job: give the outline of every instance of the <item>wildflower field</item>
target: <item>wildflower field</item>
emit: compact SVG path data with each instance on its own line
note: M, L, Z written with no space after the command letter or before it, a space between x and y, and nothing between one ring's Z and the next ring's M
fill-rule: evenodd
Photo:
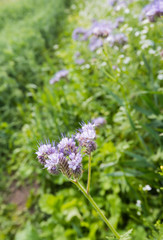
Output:
M163 21L163 0L61 0L0 0L0 164L0 240L116 240L163 240L163 83L163 43L162 39Z

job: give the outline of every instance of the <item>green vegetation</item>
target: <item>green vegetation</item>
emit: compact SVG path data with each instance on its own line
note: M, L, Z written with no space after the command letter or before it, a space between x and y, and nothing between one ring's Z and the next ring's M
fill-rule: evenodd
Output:
M79 123L83 121L87 122L98 116L103 116L108 123L97 131L97 149L93 155L92 165L91 194L99 206L114 226L122 234L132 228L132 240L161 240L163 236L161 221L163 217L161 185L162 187L163 179L159 172L163 158L162 139L163 119L162 115L163 89L161 78L162 59L160 53L163 48L161 40L162 34L162 20L152 23L146 21L140 22L138 18L142 8L147 1L136 0L127 7L128 11L123 8L115 12L108 4L106 0L72 1L72 5L68 9L70 1L62 0L19 0L15 1L0 1L0 146L1 169L0 196L0 240L38 240L67 240L71 239L92 240L113 239L111 233L78 190L62 176L53 177L37 162L35 154L38 142L46 139L58 141L62 133L67 134L74 133L74 129L79 127ZM128 37L128 44L121 47L111 47L107 44L93 53L88 50L88 42L81 42L72 40L72 31L79 26L89 28L93 18L114 20L120 16L124 16L125 20L117 31L123 32ZM62 69L69 69L69 81L63 80L53 85L49 85L49 80L55 72ZM74 54L79 50L86 63L80 66L74 63ZM87 158L83 160L84 169L82 184L86 184L87 174ZM22 202L17 202L23 192ZM116 69L111 68L116 65Z

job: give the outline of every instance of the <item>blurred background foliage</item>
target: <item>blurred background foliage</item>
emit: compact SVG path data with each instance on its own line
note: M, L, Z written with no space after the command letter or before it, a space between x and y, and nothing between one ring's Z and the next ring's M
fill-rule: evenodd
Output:
M148 1L133 1L127 6L128 12L124 7L115 12L108 4L106 0L69 1L63 0L28 0L4 1L0 0L0 142L1 175L0 188L0 240L44 240L67 240L72 239L91 240L113 239L111 234L95 212L77 189L62 176L53 177L43 169L37 161L34 153L37 148L37 143L46 139L58 141L62 133L71 135L83 120L87 122L98 116L103 116L108 123L97 131L97 149L93 156L91 194L115 227L122 233L133 227L132 240L163 239L163 229L161 222L163 217L162 198L161 188L163 181L160 171L163 159L162 140L163 119L162 115L163 87L159 76L163 61L159 53L163 48L161 40L162 35L161 28L163 27L162 20L152 23L139 21L139 15L142 9ZM78 27L90 27L92 19L109 19L114 21L118 16L124 16L125 21L120 27L119 31L125 33L128 38L128 44L123 47L112 47L106 46L94 52L90 52L86 43L72 40L72 31ZM69 81L61 81L53 85L49 85L49 80L53 74L62 68L69 69ZM79 50L86 63L80 66L74 63L74 54ZM84 168L82 183L86 184L87 174L87 157L83 160ZM153 43L143 49L144 39L148 39ZM116 69L111 68L116 65Z

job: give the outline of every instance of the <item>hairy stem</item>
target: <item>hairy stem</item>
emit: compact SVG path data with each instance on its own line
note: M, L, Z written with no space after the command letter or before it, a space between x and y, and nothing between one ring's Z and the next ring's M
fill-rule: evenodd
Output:
M88 171L88 175L87 186L87 194L89 194L90 187L91 175L91 152L89 155Z
M79 189L81 191L91 204L98 213L102 219L110 229L114 235L115 235L117 239L120 239L120 236L115 229L110 223L101 210L97 205L93 199L90 195L91 194L87 194L87 192L84 188L79 182L75 181L72 180L72 181Z

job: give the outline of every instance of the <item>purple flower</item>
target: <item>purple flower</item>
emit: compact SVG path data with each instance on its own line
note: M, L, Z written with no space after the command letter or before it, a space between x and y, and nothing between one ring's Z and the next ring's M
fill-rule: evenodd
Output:
M98 127L106 124L106 120L102 117L100 117L93 119L92 122L96 127Z
M124 22L124 17L120 17L116 18L115 24L115 28L118 28L120 24Z
M75 136L70 138L66 137L63 137L56 147L55 146L50 144L50 143L40 145L37 152L36 153L39 160L49 172L53 174L57 174L61 171L67 178L72 179L79 179L82 175L82 160L81 147L83 147L87 150L85 150L86 154L89 154L96 149L96 145L94 141L96 135L94 127L95 127L93 124L89 123L87 124L83 124L82 127L79 132L76 136L75 140Z
M94 140L96 137L96 133L94 127L95 127L94 124L90 123L86 124L85 123L82 127L81 132L81 136L84 138L86 138L90 140Z
M108 4L111 6L115 6L118 0L108 0Z
M119 67L116 65L114 65L112 66L113 70L115 70Z
M81 65L85 63L85 60L83 59L75 59L75 63L79 65Z
M36 153L38 159L41 164L44 164L49 155L55 152L56 150L54 146L51 146L50 142L49 144L41 144L39 147L37 152Z
M82 162L82 157L80 153L78 152L77 154L73 153L70 154L69 157L71 160L68 161L69 167L70 168L74 170L76 170L79 165L80 167L81 160Z
M45 165L45 169L46 167L48 171L53 174L58 174L59 172L57 168L57 164L54 164L56 163L52 160L46 160L44 167Z
M157 17L161 17L163 14L163 1L157 0L155 0L155 1L147 5L143 8L142 13L140 17L140 21L141 20L146 16L149 20L151 22L157 21L156 20Z
M103 46L103 42L102 39L98 38L94 36L90 38L90 40L89 47L90 51L94 51L102 46Z
M79 58L81 55L81 54L78 50L74 55L75 58Z
M74 138L69 138L65 137L59 142L58 146L58 150L66 155L73 151L76 151L76 142L72 139Z
M55 84L53 83L57 82L62 78L66 78L69 72L67 71L69 70L61 70L59 71L54 75L52 79L50 79L50 84Z
M112 29L111 22L102 20L103 21L98 22L94 22L91 28L92 34L96 36L96 37L100 37L105 38L111 33Z
M74 40L81 41L86 41L90 35L92 33L88 32L90 31L83 28L76 28L73 32L72 37Z
M48 156L49 160L53 162L53 164L57 166L57 164L58 164L60 159L63 157L63 153L56 152L52 154L51 154ZM48 161L47 159L46 164Z
M117 33L119 34L112 35L107 38L107 39L111 46L118 45L125 45L123 44L127 43L127 37L122 33Z
M81 58L79 58L81 54L79 53L81 52L76 52L74 56L75 58L75 63L79 65L81 65L85 63L85 60Z
M79 144L81 147L85 147L86 149L86 153L89 154L96 149L96 145L94 141L96 137L95 127L96 126L90 123L86 124L85 123L79 131L80 132L76 134L76 139L78 140Z

